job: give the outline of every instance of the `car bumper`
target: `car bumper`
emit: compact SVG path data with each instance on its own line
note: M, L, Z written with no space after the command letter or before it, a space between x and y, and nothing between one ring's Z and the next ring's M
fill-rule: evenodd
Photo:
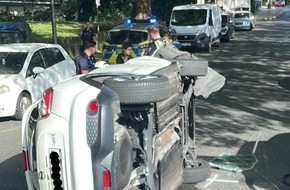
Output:
M241 24L237 25L236 23L234 26L235 30L250 30L252 28L252 24L251 23L247 25Z
M0 117L9 117L15 115L16 109L16 102L17 98L12 97L11 98L10 93L8 93L0 95Z
M48 118L38 121L35 134L35 149L37 168L36 172L30 168L26 172L26 178L29 190L34 190L34 188L44 190L61 189L57 187L62 187L62 189L93 189L92 172L91 157L90 150L85 139L80 137L83 135L81 131L78 132L69 130L69 123L64 119L52 113ZM78 142L73 142L73 139L79 139ZM29 146L25 149L32 151ZM85 129L83 131L85 132L86 127L78 127ZM27 159L31 162L32 162L32 159ZM79 138L74 137L79 136ZM30 165L34 163L29 163Z
M209 48L209 38L208 40L198 41L200 40L188 41L184 41L180 42L182 48L192 48L200 50L207 49Z

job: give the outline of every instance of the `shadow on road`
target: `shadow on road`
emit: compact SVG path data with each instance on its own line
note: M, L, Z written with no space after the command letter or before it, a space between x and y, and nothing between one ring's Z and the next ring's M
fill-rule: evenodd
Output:
M26 190L27 188L23 167L21 154L18 154L1 163L0 164L0 189L3 190Z
M11 117L3 117L1 118L0 116L0 122L10 121L11 120L15 120Z
M205 53L197 56L208 60L211 67L226 77L226 84L221 90L212 94L208 99L198 98L197 103L197 134L196 139L198 152L202 152L198 156L208 161L219 155L220 153L225 152L233 154L251 154L258 134L261 133L261 141L258 146L256 151L256 155L259 161L254 169L243 172L248 187L242 188L256 190L263 188L269 190L290 190L290 176L290 132L289 134L290 114L290 78L289 74L290 66L289 55L290 34L286 28L289 27L289 22L283 21L276 21L277 25L273 28L273 23L269 22L260 22L252 32L236 32L236 39L227 44L223 44L211 53ZM231 189L243 189L239 186L232 185Z
M280 80L279 80L278 84L283 88L289 91L290 91L290 77L286 77L284 78Z
M266 141L259 142L258 146L256 150L255 154L258 159L259 160L254 169L243 172L243 173L246 178L246 182L252 190L256 190L257 188L261 188L272 190L278 190L276 189L285 190L290 189L290 133L283 134L277 135ZM238 154L247 154L251 153L254 146L256 142L250 141L241 146ZM272 187L271 189L268 187Z

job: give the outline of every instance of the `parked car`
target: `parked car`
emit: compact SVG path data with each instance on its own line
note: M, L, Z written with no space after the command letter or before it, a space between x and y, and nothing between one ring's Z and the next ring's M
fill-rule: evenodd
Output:
M133 57L137 57L141 55L142 51L142 46L147 46L150 40L151 40L148 34L148 27L155 25L159 25L161 37L165 34L170 33L167 27L159 24L155 17L153 17L146 20L142 20L126 19L124 23L116 26L109 30L106 37L104 44L102 48L102 60L107 62L110 64L115 64L118 54L122 53L122 43L126 40L131 42L133 46Z
M31 29L28 23L24 22L0 22L0 44L15 43L19 43L28 42L30 41L31 33Z
M222 24L221 37L220 35L221 41L229 42L231 38L232 39L233 39L235 34L235 30L233 22L231 15L227 14L222 14Z
M145 56L129 60L126 64L116 64L103 68L97 69L84 76L79 75L68 80L64 81L45 91L42 100L30 106L26 112L22 122L22 134L23 156L26 178L29 190L68 189L81 190L86 189L90 190L111 189L121 190L130 189L176 189L183 183L194 183L207 179L210 174L210 168L208 162L197 158L195 148L195 100L194 89L197 81L208 75L208 64L207 60L193 59L178 59L168 60ZM218 89L215 85L208 85L218 90L224 83L223 79ZM213 76L213 82L219 81ZM202 92L208 91L203 88Z
M233 19L235 30L253 30L251 29L255 28L255 18L253 14L249 11L238 11L234 12L234 14Z
M285 5L285 1L283 0L275 0L275 7L284 7Z
M12 44L6 44L0 45L0 56L1 60L0 65L0 117L6 117L13 116L17 119L21 119L25 110L35 101L42 97L43 91L51 87L60 81L76 74L75 64L74 62L60 45L52 44L30 43L14 43Z
M183 49L192 48L197 51L205 51L210 52L212 46L219 46L220 42L221 22L221 10L218 4L189 4L187 5L182 5L173 7L170 19L169 28L175 31L177 39L181 45Z

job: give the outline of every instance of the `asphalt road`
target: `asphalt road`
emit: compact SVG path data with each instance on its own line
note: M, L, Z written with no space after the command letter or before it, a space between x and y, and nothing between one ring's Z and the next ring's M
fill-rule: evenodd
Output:
M251 154L256 141L260 140L254 155L259 159L254 169L239 173L223 170L212 169L212 174L208 180L191 187L183 187L183 189L208 190L259 190L263 189L272 190L285 190L290 189L286 184L290 182L286 177L290 172L290 100L290 62L289 58L290 50L290 42L289 21L258 21L256 27L253 31L237 32L234 40L229 43L225 43L210 53L201 53L196 55L205 58L209 61L210 66L222 74L227 78L226 84L223 89L213 94L208 99L198 98L197 103L197 149L198 157L209 161L223 152L234 154ZM8 118L0 119L0 190L27 190L21 158L21 122L12 120Z
M226 84L223 89L215 93L207 99L202 98L198 99L197 118L197 150L199 156L209 161L222 153L249 155L253 152L256 140L259 142L255 152L258 162L253 169L240 173L236 173L229 171L213 169L210 178L206 181L195 185L196 189L219 190L246 190L250 189L259 190L263 189L272 190L285 190L290 189L290 107L290 61L289 57L290 49L290 43L289 20L259 21L254 30L250 32L246 31L237 32L235 40L218 48L209 54L198 54L198 56L209 60L210 66L224 75L227 79Z

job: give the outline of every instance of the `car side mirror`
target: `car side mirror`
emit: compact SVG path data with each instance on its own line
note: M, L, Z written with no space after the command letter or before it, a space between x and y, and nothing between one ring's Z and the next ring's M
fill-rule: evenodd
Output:
M32 71L33 71L33 78L36 78L37 75L44 72L44 68L40 67L34 67Z

